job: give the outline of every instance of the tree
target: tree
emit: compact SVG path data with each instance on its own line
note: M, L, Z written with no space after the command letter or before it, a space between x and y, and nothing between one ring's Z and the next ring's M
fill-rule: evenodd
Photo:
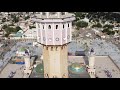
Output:
M16 29L12 27L10 27L8 26L5 30L7 34L11 34L11 32L16 32Z
M16 28L16 31L22 30L18 25Z
M13 16L13 20L12 21L16 23L17 22L19 22L19 17Z
M103 32L104 33L109 32L109 31L108 27L107 29L103 29L102 33Z
M2 22L6 22L6 18L4 18L3 17Z
M30 16L26 16L24 19L26 20L30 18Z
M75 17L81 17L82 16L82 12L75 12L74 15L75 13Z
M9 35L9 33L5 34L5 37L8 37Z
M87 27L88 25L88 23L83 21L80 21L76 23L77 29Z
M97 27L98 28L102 28L102 25L100 23L96 23L98 24L92 26L92 28Z
M113 29L114 25L109 25L107 24L102 27L105 28Z
M9 26L5 25L1 28L4 29L5 29Z
M110 35L114 35L115 33L116 32L109 30L111 29L106 28L108 29L104 29L102 32L107 34Z

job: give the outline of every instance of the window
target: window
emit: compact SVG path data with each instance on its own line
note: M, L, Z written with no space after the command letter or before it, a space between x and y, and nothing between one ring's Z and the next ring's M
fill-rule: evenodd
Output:
M60 48L63 49L63 46Z
M58 29L58 25L56 25L56 29Z
M46 13L44 12L42 12L42 15L46 15Z
M50 12L50 15L52 15L56 14L56 12Z
M48 50L48 47L46 47L46 50Z
M68 26L69 28L69 23Z
M51 29L51 25L50 26L49 24L48 29Z
M64 28L64 23L63 25L63 30Z
M38 24L38 28L40 28L40 24Z
M44 75L46 76L44 77L49 78L49 75L47 74Z
M44 26L43 24L43 28L44 30Z
M65 15L65 12L61 12L61 15Z
M62 78L65 78L66 76L66 74L63 74Z
M51 47L51 51L53 51L53 47Z
M57 48L56 46L56 52L57 50L58 46Z

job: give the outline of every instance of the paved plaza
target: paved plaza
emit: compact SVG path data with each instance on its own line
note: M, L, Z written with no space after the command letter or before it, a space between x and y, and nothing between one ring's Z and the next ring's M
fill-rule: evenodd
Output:
M89 49L94 48L94 49L96 56L107 56L109 55L110 57L117 66L120 67L120 51L117 46L113 44L110 42L106 42L105 40L97 39L87 39L85 40L82 39L78 40L73 40L68 46L68 52L72 52L73 54L74 55L75 55L75 51L84 51L85 47L85 44L86 42L89 47ZM8 61L10 60L12 56L15 56L15 52L19 49L18 48L22 47L26 47L29 48L30 52L31 50L32 55L37 55L39 57L38 60L40 57L40 55L44 52L42 51L43 47L42 46L36 47L38 46L34 46L32 45L33 41L19 41L21 42L16 42L12 47L11 45L11 50L5 53L3 60L0 60L0 70L3 71L1 70L6 70L6 68L11 67L13 66L11 65L9 65ZM102 63L100 64L104 65L104 63L108 60L104 58L100 60L102 61L100 62L99 58L97 58L99 63ZM71 61L73 62L77 62L75 61L79 62L79 60L77 58L74 60ZM119 77L119 73L118 76L113 75L113 77L116 76L114 77ZM88 63L87 60L83 63L87 63L86 64ZM80 61L83 60L84 62L84 58L80 60ZM114 71L116 72L114 73L118 73L117 71L113 70ZM100 75L104 75L99 73L98 76ZM98 72L102 72L104 71L96 71ZM98 68L97 70L102 70ZM20 77L18 76L20 75L16 76L14 77ZM110 63L109 66L111 66ZM112 67L107 67L110 68ZM107 63L109 63L108 61ZM97 66L99 66L98 64ZM3 75L2 73L1 75ZM6 77L8 77L7 75Z

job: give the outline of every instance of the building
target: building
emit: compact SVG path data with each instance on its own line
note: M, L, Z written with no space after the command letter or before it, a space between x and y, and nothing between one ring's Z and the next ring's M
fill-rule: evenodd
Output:
M30 29L24 32L24 35L23 33L22 38L29 39L37 39L37 35L36 37L37 33L36 28L31 28L33 29Z
M33 21L36 22L37 36L37 40L39 43L43 45L43 53L44 71L44 77L47 78L63 78L61 77L66 78L68 77L68 62L67 64L68 56L68 44L71 42L72 38L71 30L72 28L72 21L75 20L75 19L74 15L66 12L41 12L40 14L36 14L36 17L38 18L33 18Z

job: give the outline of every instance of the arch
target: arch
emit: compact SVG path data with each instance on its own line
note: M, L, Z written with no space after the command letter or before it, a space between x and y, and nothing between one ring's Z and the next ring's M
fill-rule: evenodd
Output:
M58 48L59 47L56 47L56 52Z
M62 78L65 78L66 76L66 74L63 74Z
M48 50L48 47L46 47L46 50Z
M65 27L63 23L63 25L63 30Z
M65 12L61 12L61 15L65 15Z
M44 30L44 26L43 24L43 28Z
M53 47L51 47L51 51L53 51Z
M56 25L56 29L58 29L58 25Z
M46 13L44 12L42 12L42 15L46 15Z
M57 78L57 76L53 76L53 78Z
M68 22L68 26L69 28L69 24Z
M40 24L38 24L38 28L40 28Z
M55 12L50 12L50 15L55 15L57 13Z
M44 75L46 76L44 77L49 78L49 75L47 74Z
M51 29L51 25L48 25L48 29Z

